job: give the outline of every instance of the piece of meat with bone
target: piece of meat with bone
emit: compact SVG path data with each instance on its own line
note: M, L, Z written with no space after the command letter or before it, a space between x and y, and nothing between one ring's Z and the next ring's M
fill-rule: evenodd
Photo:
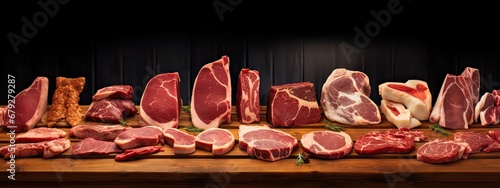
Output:
M325 116L330 120L344 124L357 125L379 124L382 121L378 107L369 97L371 89L368 76L362 72L358 71L353 71L342 68L336 68L330 75L322 87L321 100L321 104L323 108Z
M163 139L163 135L162 131L163 131L160 127L152 126L147 126L145 127L135 128L127 130L119 134L114 141L119 147L126 150L127 149L131 149L136 147L145 146L152 146L156 145L161 142L162 144L164 143Z
M402 104L410 111L412 117L417 119L421 121L429 119L430 112L432 108L432 97L430 91L426 82L419 80L409 80L405 83L393 82L387 82L379 85L379 93L383 99Z
M93 138L97 140L109 141L113 141L119 134L127 130L132 129L131 127L127 127L120 125L95 124L83 124L71 128L69 132L69 136L73 136L77 138L83 139L88 138Z
M485 126L488 125L495 125L500 123L500 90L495 90L491 93L487 92L482 96L480 100L477 104L475 108L475 120L480 119L481 123L481 125Z
M196 78L194 83L190 107L192 107L190 111L193 125L199 128L205 129L218 127L223 123L231 123L231 80L229 70L229 57L223 55L222 58L214 62L204 65L200 70Z
M19 134L15 139L16 143L30 143L46 141L55 140L61 138L63 138L68 134L64 131L59 129L53 128L40 127L38 128L32 129L24 133Z
M427 163L446 163L456 161L462 159L467 159L468 155L472 150L470 146L465 142L454 141L454 140L435 139L426 143L418 149L417 154L417 160Z
M395 154L408 153L412 152L415 148L414 142L414 138L410 138L405 136L395 135L378 131L371 131L366 134L361 136L357 138L354 146L355 150L358 154Z
M240 149L247 152L248 155L255 158L266 161L275 161L289 157L293 151L297 148L298 142L296 138L289 134L276 129L272 129L266 125L260 126L254 126L240 125L239 130L239 140L238 144Z
M469 153L479 153L482 149L487 147L497 141L493 139L489 137L488 137L486 133L466 132L459 132L454 134L454 139L455 141L464 142L468 143L471 148L471 152Z
M146 146L148 147L143 147L139 148L131 149L126 150L124 153L120 154L115 157L115 161L120 162L125 161L131 158L139 156L143 156L153 154L159 152L163 152L164 150L163 146Z
M197 135L196 140L196 147L207 151L211 151L214 155L222 155L227 153L233 149L235 143L235 139L233 134L229 131L225 129L215 128L211 128L204 131Z
M93 101L96 101L101 100L106 98L113 99L120 99L131 100L133 96L134 92L132 86L128 85L112 85L114 86L110 86L99 89L92 97Z
M407 128L411 129L417 127L421 125L420 121L412 117L412 116L409 110L405 108L404 104L396 103L383 99L382 99L380 107L381 112L384 114L387 120L395 125L399 128Z
M151 125L158 126L164 129L169 128L177 128L179 121L179 116L181 103L180 88L179 89L180 78L178 72L166 73L155 75L147 84L141 99L139 118L139 122L140 126L147 126Z
M174 148L174 154L189 154L194 153L196 149L195 136L192 135L181 131L176 128L165 128L163 132L164 137L167 144Z
M238 121L245 124L257 122L260 122L260 100L259 96L260 78L258 70L251 70L247 68L243 68L240 72L238 79L237 92L236 110Z
M88 137L73 145L72 148L72 155L106 155L112 153L121 153L125 151L123 150L116 145L116 143L109 141L96 140L96 139L89 137Z
M338 159L343 157L350 153L352 149L353 142L350 136L344 132L322 131L315 131L302 135L301 142L304 151L316 158L331 159Z
M134 103L130 100L116 99L103 99L101 100L92 102L88 110L85 115L85 119L99 122L118 123L123 122L126 117L132 117L137 114L137 110Z
M267 122L276 127L290 127L292 126L318 122L321 118L321 114L316 97L316 93L314 88L314 84L310 82L302 82L298 83L293 83L276 86L271 86L268 96L267 115Z

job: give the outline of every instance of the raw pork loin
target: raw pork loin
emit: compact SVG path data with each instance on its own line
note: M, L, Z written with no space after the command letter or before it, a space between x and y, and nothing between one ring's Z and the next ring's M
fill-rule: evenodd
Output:
M48 78L44 77L38 77L32 82L31 86L18 93L10 104L14 105L15 108L10 109L16 113L9 113L8 106L0 109L0 124L8 128L17 132L24 132L29 130L33 128L41 119L43 114L47 111L48 84ZM8 116L14 116L10 114L15 114L15 118L12 119Z
M165 139L167 144L173 147L175 155L176 154L189 154L194 153L196 149L195 136L192 135L181 131L176 128L166 128L163 133Z
M279 126L288 127L318 122L321 118L321 113L317 102L315 89L313 83L309 82L302 82L298 83L294 83L276 86L272 86L268 94L267 117L267 122L274 126L279 127Z
M320 131L313 131L302 136L301 140L300 140L304 150L306 152L317 158L332 159L336 159L341 158L350 153L353 145L352 140L350 136L344 132Z
M97 140L93 138L89 137L84 139L77 143L73 145L72 150L72 155L106 155L112 153L121 153L125 151L123 150L117 146L114 142Z
M384 133L379 131L371 131L364 135L361 135L356 141L354 146L355 150L358 154L392 154L409 153L415 149L414 138L409 137L405 136L397 135L392 134L389 132Z
M205 129L218 127L223 123L231 123L231 82L229 70L229 57L223 55L222 58L214 62L204 65L200 70L195 80L191 100L191 116L193 125L199 128Z
M164 129L169 128L177 128L179 120L179 116L181 103L180 90L179 85L180 79L179 75L176 71L175 73L165 73L154 76L147 84L141 99L140 106L140 117L139 122L140 126L146 126L153 125L161 127Z
M371 89L368 76L362 72L349 70L342 68L338 68L333 71L324 84L322 88L321 99L321 104L323 108L325 116L330 120L344 124L359 125L378 124L382 121L378 107L369 97Z
M30 143L46 141L55 140L60 138L64 138L67 134L66 132L59 129L53 128L39 127L41 128L38 128L32 129L24 133L18 135L15 139L16 143Z
M139 148L131 149L126 150L124 153L120 154L115 157L115 161L119 162L128 160L130 158L138 156L142 156L151 154L159 152L163 152L164 150L163 146L146 146L148 147L143 147Z
M462 159L467 159L468 155L472 151L470 146L465 142L461 142L450 140L436 139L426 143L418 149L417 154L417 160L428 163L444 163L456 161Z
M440 126L452 129L468 129L468 126L474 123L475 111L475 107L478 102L479 92L479 70L474 68L467 67L460 76L451 75L451 74L446 75L445 79L429 119L430 123L438 123Z
M132 86L128 85L113 85L115 86L110 86L103 88L99 89L93 97L92 96L93 101L96 101L101 100L106 98L113 99L120 99L131 100L134 92Z
M409 110L407 110L403 104L397 103L392 102L384 99L382 99L380 109L381 111L385 116L387 120L395 125L399 128L407 128L411 129L415 127L419 126L422 124L417 119L413 118Z
M109 141L113 141L119 134L127 130L132 129L131 127L127 127L120 125L104 125L92 124L89 124L85 125L79 125L71 128L69 134L71 136L73 136L82 139L89 138L93 138L97 140Z
M487 92L482 96L480 101L478 103L475 108L475 120L476 122L479 117L481 121L481 125L485 126L491 124L495 125L500 123L500 90L495 90L491 93Z
M235 138L231 132L225 129L215 128L210 128L197 135L196 140L196 147L207 151L211 151L214 155L222 155L232 150L234 146L235 142Z
M432 97L426 82L418 80L409 80L405 83L391 82L387 82L379 85L379 93L383 99L402 104L410 111L412 117L418 120L428 120L432 106Z
M48 141L34 143L16 144L15 150L9 152L9 146L5 146L0 148L0 156L2 156L6 159L10 158L10 155L15 155L16 158L27 157L31 157L36 156L42 154L44 158L51 158L64 152L71 147L71 143L69 140L61 138L59 139Z
M127 117L134 117L137 112L135 105L131 100L115 99L103 99L101 100L92 102L88 110L85 115L85 119L89 120L102 122L119 123Z
M259 72L256 70L251 70L243 67L239 75L237 90L236 110L238 121L245 124L248 123L260 122L260 102L259 93L260 81Z
M114 141L120 148L125 149L129 149L141 146L153 146L158 144L159 142L164 143L162 129L158 127L154 126L145 126L147 127L136 128L130 129L125 131L118 135Z
M263 126L252 126L240 125L239 130L239 140L238 144L240 149L246 151L249 156L254 157L266 161L275 161L289 157L296 147L297 147L298 143L297 139L289 134L278 130L272 129L265 125Z
M483 149L496 142L497 141L487 136L488 135L484 133L468 132L459 132L454 134L454 140L458 142L465 142L469 145L471 149L470 153L478 153Z

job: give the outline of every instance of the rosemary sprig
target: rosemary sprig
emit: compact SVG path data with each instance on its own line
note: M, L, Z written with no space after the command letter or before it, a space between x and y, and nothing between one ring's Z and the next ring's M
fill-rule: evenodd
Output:
M182 106L181 109L181 110L185 112L188 116L189 121L191 121L190 106L190 104L186 106Z
M345 130L346 129L338 124L332 122L326 119L324 119L325 124L325 128L326 128L333 131L338 132Z
M302 152L297 155L296 162L295 161L296 166L304 164L309 163L309 159L307 155L308 154L306 154L303 152Z
M435 132L437 132L445 136L449 136L450 134L450 133L446 131L440 126L438 125L440 124L435 124L431 126L430 125L430 129L434 131Z
M204 129L199 128L192 125L191 125L184 127L185 130L189 132L196 133L200 133L204 131Z
M128 125L126 121L122 119L119 120L120 125L127 127Z

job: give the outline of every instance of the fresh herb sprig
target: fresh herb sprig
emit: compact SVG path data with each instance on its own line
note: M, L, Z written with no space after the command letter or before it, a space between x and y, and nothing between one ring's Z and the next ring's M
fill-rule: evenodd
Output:
M196 134L200 133L204 131L204 129L199 128L192 125L190 125L183 128L185 129L185 130L189 132L196 133Z
M189 121L191 121L191 120L190 105L190 104L186 106L183 106L182 105L181 110L185 112L188 116Z
M333 131L337 132L341 132L342 131L346 129L338 124L332 122L326 119L324 119L325 124L325 128L326 128Z
M295 165L296 163L296 166L304 164L309 163L309 157L303 152L302 152L298 154L296 160Z
M434 125L430 126L430 129L434 131L435 132L439 133L445 136L449 136L451 134L445 130L440 126L438 125L440 124L432 124Z
M120 125L127 127L128 127L128 125L126 121L122 119L119 120Z

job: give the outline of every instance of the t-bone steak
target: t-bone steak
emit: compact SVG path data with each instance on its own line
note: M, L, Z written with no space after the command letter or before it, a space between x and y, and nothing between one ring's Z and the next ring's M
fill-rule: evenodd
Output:
M124 153L120 154L115 157L115 161L122 162L120 161L125 161L133 157L149 155L154 153L161 152L159 151L163 152L164 150L163 146L146 146L148 147L143 147L139 148L131 149L126 150Z
M356 141L354 146L355 150L358 154L396 154L409 153L415 149L414 140L413 138L404 137L378 131L371 131L364 135L361 135Z
M468 155L472 151L470 146L465 142L461 142L450 140L439 139L435 139L426 143L418 149L417 154L417 160L427 163L446 163L456 161L462 159L467 159Z
M195 136L192 135L181 131L176 128L166 128L163 132L164 137L167 144L173 147L175 155L176 154L189 154L194 153L196 149Z
M106 99L108 98L92 102L88 110L85 115L85 119L89 120L101 122L116 123L120 123L120 121L124 121L125 117L132 117L136 115L137 111L135 105L131 100L115 99Z
M268 94L267 115L267 122L276 127L290 127L296 125L300 125L318 122L321 118L321 114L316 97L316 93L314 88L314 84L310 82L301 82L299 83L293 83L275 86L272 86Z
M90 137L84 139L77 143L72 146L72 155L106 155L112 153L121 153L125 151L123 150L116 145L116 143L109 141L96 140L96 139Z
M432 108L432 97L430 91L426 82L419 80L409 80L405 83L391 82L387 82L379 85L379 93L383 99L402 104L410 111L412 117L422 121L429 119L430 112Z
M119 147L126 150L141 146L154 146L158 144L159 142L164 143L162 129L158 127L154 126L147 126L145 127L135 128L127 130L118 135L114 141Z
M222 58L214 62L204 65L200 70L196 78L194 83L190 107L192 107L190 111L193 125L199 128L205 129L218 127L223 123L231 123L231 80L229 70L229 57L223 55Z
M196 140L196 147L207 151L211 151L214 155L222 155L227 153L233 149L235 143L235 139L233 134L229 131L225 129L215 128L210 128L197 135Z
M0 109L0 124L8 128L17 132L23 132L27 131L31 129L41 120L42 116L47 110L48 86L49 85L48 78L44 77L38 77L32 82L31 86L23 90L16 95L14 99L10 98L6 107ZM13 96L16 93L12 93Z
M381 122L381 118L378 106L369 98L371 89L368 76L362 72L358 71L353 71L342 68L336 68L330 75L322 87L321 100L321 104L323 108L325 116L330 120L344 124L357 125L379 124Z
M30 143L46 141L55 140L61 138L63 138L68 134L64 131L59 129L53 128L39 127L41 128L35 128L28 131L24 133L19 134L15 139L16 143Z
M497 141L487 136L488 135L484 133L468 132L459 132L454 134L454 140L458 142L464 142L468 143L471 149L471 153L478 153L484 148Z
M252 126L240 125L239 130L239 140L238 144L240 149L247 152L248 155L255 158L266 161L275 161L289 157L293 151L297 148L298 142L296 138L287 133L283 132L279 130L272 129L265 125L261 126Z
M245 124L249 123L260 122L260 100L259 96L260 80L259 72L256 70L251 70L247 68L243 68L240 72L238 79L237 92L236 110L238 121Z
M411 129L417 127L421 125L421 122L415 118L413 118L409 110L405 108L405 106L404 105L400 103L396 103L382 98L380 108L381 111L385 116L387 120L395 125L396 127L401 128L407 128Z
M332 159L338 159L343 157L350 153L353 145L352 140L350 136L344 132L320 131L314 131L303 135L300 141L303 147L304 151L317 158Z
M131 100L133 96L134 92L132 86L128 85L112 85L114 86L110 86L103 88L99 89L93 97L92 96L93 101L96 101L101 100L106 98L113 99L120 99Z
M73 136L77 138L83 139L88 138L93 138L97 140L109 141L113 141L119 134L127 130L132 129L131 127L126 127L121 125L93 124L83 124L71 128L69 132L69 136Z

